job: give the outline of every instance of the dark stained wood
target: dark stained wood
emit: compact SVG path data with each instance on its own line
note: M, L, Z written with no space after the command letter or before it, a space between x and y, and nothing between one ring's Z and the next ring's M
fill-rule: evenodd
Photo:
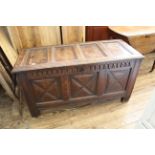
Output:
M138 72L139 71L134 71L137 70L138 70L139 66L140 68L141 60L137 61L136 62L135 60L134 65L135 70L130 70L130 72L128 82L126 87L127 93L126 91L126 96L122 99L126 101L129 99L134 86Z
M106 99L110 99L116 97L123 98L123 100L128 100L131 94L137 74L139 69L140 63L143 57L142 55L122 40L111 40L109 41L101 41L77 44L66 45L56 46L49 46L37 48L23 49L16 63L12 72L17 76L18 84L25 95L32 116L37 116L40 114L40 110L45 109L51 107L61 107L65 105L70 105L79 104L84 101L100 99L102 100Z
M97 83L98 81L97 88L97 94L100 96L102 96L105 91L106 86L105 81L107 81L107 71L105 70L103 70L98 73L98 78Z
M86 26L86 41L94 41L101 40L105 40L109 39L109 31L108 26Z
M34 87L33 89L32 86L30 82L26 77L26 74L24 73L22 73L17 76L17 80L20 91L22 91L24 95L24 97L25 97L30 111L32 116L38 116L40 113L39 109L37 109L37 107L35 103L36 98L35 97L35 92L33 92Z
M155 59L154 61L150 71L151 73L155 68Z

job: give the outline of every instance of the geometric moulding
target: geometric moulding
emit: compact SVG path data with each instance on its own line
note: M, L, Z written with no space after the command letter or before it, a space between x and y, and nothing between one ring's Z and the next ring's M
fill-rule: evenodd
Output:
M106 93L116 92L121 91L125 91L127 82L128 82L129 72L130 74L130 69L125 69L127 70L112 71L108 70L107 73L107 80L105 92Z
M32 83L33 91L35 96L36 102L41 102L48 101L57 100L61 98L60 80L57 76L56 78L45 79L37 80L33 80Z
M97 73L92 73L88 74L79 74L70 76L70 82L71 96L72 98L79 97L91 96L92 94L92 96L95 95L96 89L96 83Z

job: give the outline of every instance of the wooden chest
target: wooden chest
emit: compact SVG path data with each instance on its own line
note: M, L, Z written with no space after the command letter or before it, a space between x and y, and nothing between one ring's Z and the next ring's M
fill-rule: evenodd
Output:
M25 97L32 116L37 116L40 114L40 110L51 108L60 108L64 106L73 106L89 100L106 99L117 97L119 97L123 100L128 100L131 94L134 85L141 61L143 56L125 42L121 40L110 40L108 41L104 41L92 42L77 44L66 45L56 46L49 46L37 48L23 49L13 69L13 73L15 73L18 85L23 92Z

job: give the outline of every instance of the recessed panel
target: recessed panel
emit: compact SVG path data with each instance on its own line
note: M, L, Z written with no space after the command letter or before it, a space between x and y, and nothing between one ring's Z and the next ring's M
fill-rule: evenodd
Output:
M53 48L56 49L54 51L55 61L68 61L77 59L75 51L73 47L71 46L66 46L64 47L57 47Z
M60 78L53 78L55 77L48 79L33 80L31 81L32 87L36 102L43 102L57 100L61 99L61 93L60 89L61 91L60 82Z
M88 44L82 45L80 46L85 57L85 58L89 59L98 58L104 57L107 55L103 52L105 51L101 51L103 50L96 44L94 43L92 44Z
M107 77L106 88L105 93L110 93L120 91L125 91L127 82L128 82L128 78L130 73L130 69L127 69L123 70L116 70L118 71L114 70L110 71L110 69L107 73Z
M90 73L86 74L87 73L83 74L77 74L70 76L70 88L71 96L72 98L81 97L91 96L96 95L96 90L97 82L96 84L97 78L97 73Z
M102 45L107 52L107 53L109 52L114 56L118 56L116 57L123 56L130 56L133 54L124 47L120 44L118 43L113 43L115 42L111 43L102 43Z
M34 65L46 63L48 62L48 53L47 49L43 48L45 49L37 49L32 51L34 52L28 51L26 51L28 56L26 61L26 65Z

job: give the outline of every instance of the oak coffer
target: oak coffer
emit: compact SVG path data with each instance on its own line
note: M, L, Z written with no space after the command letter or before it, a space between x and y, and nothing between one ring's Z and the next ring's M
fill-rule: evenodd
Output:
M65 106L72 106L77 105L83 102L84 103L89 100L97 100L108 99L118 97L125 101L127 101L129 98L133 89L136 78L140 65L143 56L138 52L122 40L110 40L108 41L103 41L91 42L76 44L65 45L55 46L50 46L35 48L23 49L21 52L12 72L15 74L18 85L20 89L23 93L25 97L27 103L32 116L37 116L40 114L40 110L51 108L61 108Z

